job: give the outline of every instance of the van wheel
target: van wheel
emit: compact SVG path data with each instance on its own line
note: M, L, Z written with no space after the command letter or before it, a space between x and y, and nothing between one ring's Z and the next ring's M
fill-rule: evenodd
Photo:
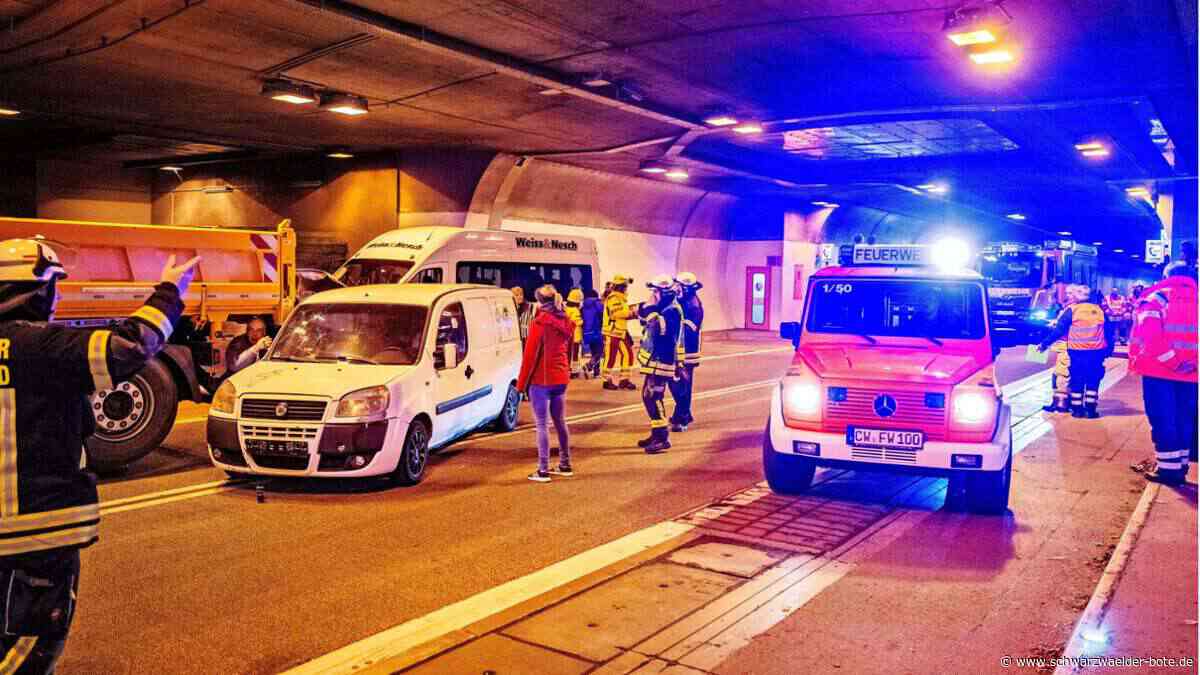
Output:
M178 396L174 380L166 365L157 359L152 359L134 376L112 388L92 393L89 402L96 426L95 434L86 440L88 468L101 473L111 473L148 454L159 446L171 430L177 412Z
M805 457L781 454L776 452L771 442L770 421L768 422L763 441L763 468L765 477L772 491L781 494L791 495L803 493L811 487L814 478L816 466L815 462Z
M518 416L521 397L515 386L510 384L501 410L494 423L494 430L502 432L506 432L514 430L518 423Z
M1008 507L1011 484L1012 457L1011 452L1004 468L998 471L968 473L965 477L965 495L966 507L971 512L996 515L1005 513Z
M396 469L393 474L393 481L400 485L410 486L418 484L423 479L428 459L430 434L429 430L422 421L414 421L410 425L404 441L403 450Z

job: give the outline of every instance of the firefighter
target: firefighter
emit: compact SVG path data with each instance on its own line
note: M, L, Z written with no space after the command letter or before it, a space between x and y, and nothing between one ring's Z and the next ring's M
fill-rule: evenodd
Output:
M627 321L635 317L635 310L629 306L626 294L631 279L618 275L612 281L612 288L605 301L602 333L605 339L605 363L606 379L603 385L603 389L614 390L621 389L636 390L637 386L631 381L633 361L633 343L628 331Z
M1099 304L1099 298L1092 299L1090 289L1082 285L1073 285L1067 288L1068 299L1075 302L1061 312L1055 326L1038 347L1043 352L1052 344L1065 336L1070 364L1070 398L1073 417L1099 418L1098 401L1099 385L1104 373L1104 358L1110 353L1111 331L1112 327Z
M651 434L637 443L648 454L658 454L670 448L668 422L664 402L665 393L669 385L678 375L681 364L680 346L682 342L683 316L682 310L676 300L674 281L669 275L659 275L646 284L652 293L652 301L639 305L638 310L639 319L645 324L641 347L638 354L640 372L645 376L642 391L642 399L650 419Z
M1106 313L1109 320L1115 328L1115 337L1117 341L1123 343L1127 341L1128 335L1126 331L1125 318L1129 314L1126 304L1126 299L1117 288L1113 288L1107 299Z
M59 298L56 282L67 275L53 250L40 240L12 239L0 243L0 532L0 582L6 630L0 636L3 654L0 672L50 673L62 652L74 613L80 566L80 550L97 541L99 511L95 477L84 468L83 445L94 424L88 395L107 389L137 372L165 345L182 311L181 296L187 291L198 257L178 267L171 256L152 295L130 318L105 329L78 329L49 324Z
M692 272L684 272L677 275L675 279L679 302L683 316L682 363L678 378L671 381L670 388L675 404L671 419L671 432L685 432L693 421L691 406L694 383L694 372L700 361L701 355L701 331L704 315L703 305L697 293L703 286Z
M1142 376L1144 404L1156 452L1157 468L1146 476L1150 480L1172 485L1182 484L1186 478L1191 453L1197 444L1197 294L1196 267L1182 263L1176 263L1167 269L1168 278L1144 291L1134 311L1134 324L1130 344L1130 369Z
M583 343L583 321L581 307L584 298L582 290L574 287L568 294L564 310L567 317L574 326L573 340L569 350L570 378L576 380L582 373L585 378L588 373L582 372L581 363L582 365L581 355Z

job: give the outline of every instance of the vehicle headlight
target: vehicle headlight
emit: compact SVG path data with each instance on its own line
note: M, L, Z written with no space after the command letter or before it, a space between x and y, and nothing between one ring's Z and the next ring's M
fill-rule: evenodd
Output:
M375 386L351 392L339 400L335 416L341 418L360 418L385 413L390 403L390 395L386 386Z
M953 400L953 415L956 421L960 423L972 425L978 424L990 419L996 406L996 400L994 396L980 392L958 393Z
M227 380L220 385L215 393L210 406L210 411L233 415L237 396L236 389L231 380Z
M821 417L821 408L823 399L820 380L801 377L785 377L781 385L780 395L785 423L796 421L812 423L819 422Z
M1047 310L1036 310L1031 313L1031 318L1038 320L1043 320L1047 319L1049 315Z

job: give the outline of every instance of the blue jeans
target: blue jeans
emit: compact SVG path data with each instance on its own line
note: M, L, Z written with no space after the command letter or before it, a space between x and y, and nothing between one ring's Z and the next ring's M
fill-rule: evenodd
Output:
M535 420L539 456L538 463L539 471L549 471L549 444L548 417L552 417L558 438L559 446L559 466L570 466L569 436L564 414L566 385L530 385L529 394Z

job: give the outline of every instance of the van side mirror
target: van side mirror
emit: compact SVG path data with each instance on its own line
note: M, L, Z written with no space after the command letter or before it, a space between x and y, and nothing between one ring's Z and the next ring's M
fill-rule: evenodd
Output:
M452 342L447 342L442 347L442 356L441 363L437 369L453 369L457 367L458 363L457 345Z
M801 329L799 322L783 322L780 326L780 334L781 338L791 341L796 348L798 348L800 339Z

